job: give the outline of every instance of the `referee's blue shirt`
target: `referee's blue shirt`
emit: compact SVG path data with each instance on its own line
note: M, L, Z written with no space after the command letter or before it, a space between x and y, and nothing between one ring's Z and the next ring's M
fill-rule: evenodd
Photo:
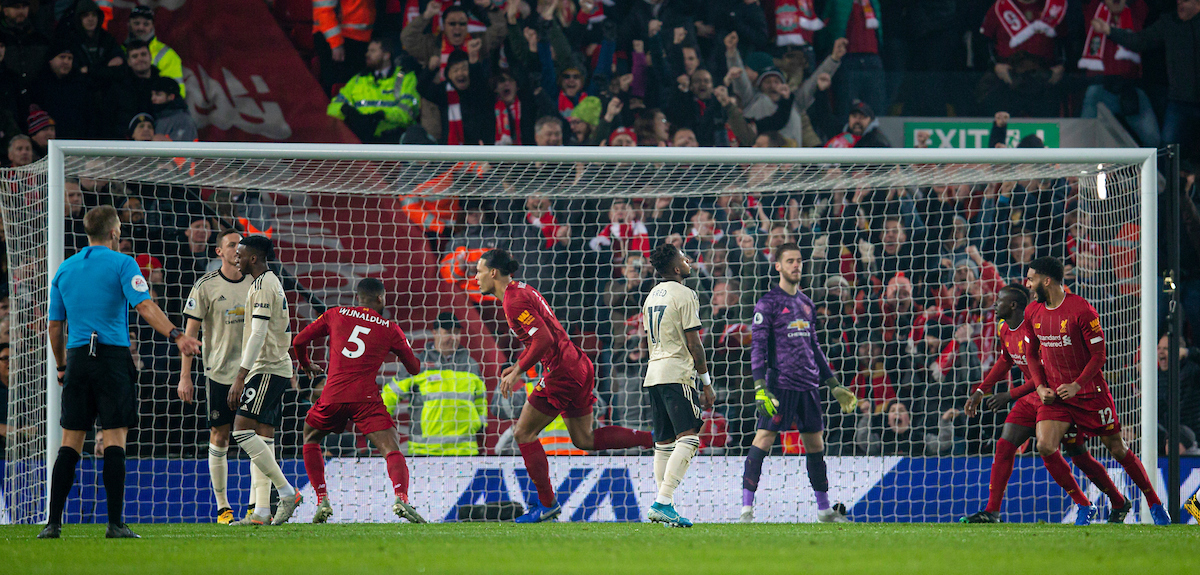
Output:
M129 347L128 308L150 299L149 287L134 258L102 246L88 246L61 264L51 284L49 315L49 321L68 321L68 349L88 345L92 332L98 333L98 344Z

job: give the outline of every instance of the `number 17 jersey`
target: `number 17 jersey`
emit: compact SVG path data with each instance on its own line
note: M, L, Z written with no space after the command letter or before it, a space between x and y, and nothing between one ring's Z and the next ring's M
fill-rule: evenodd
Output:
M643 326L649 341L649 359L644 387L665 384L685 384L695 387L695 364L687 345L686 333L701 329L698 295L695 291L675 281L665 281L656 285L647 296L642 308Z
M419 373L420 365L400 327L366 307L335 307L325 312L296 336L294 344L298 357L307 357L307 347L314 339L329 336L329 358L326 383L320 399L324 403L348 403L382 401L376 378L380 368L390 353L397 355L409 373Z

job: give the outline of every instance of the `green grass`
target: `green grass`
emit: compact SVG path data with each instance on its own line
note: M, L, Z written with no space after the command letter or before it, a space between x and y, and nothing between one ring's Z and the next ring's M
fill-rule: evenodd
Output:
M1069 573L1161 575L1172 573L1200 573L1200 530L1195 526L1152 527L1095 525L1087 528L1055 525L863 524L699 525L692 529L671 529L649 524L554 524L529 525L489 524L288 525L281 527L236 528L213 525L135 525L143 540L109 541L103 538L104 525L67 525L62 541L35 540L39 526L0 526L0 571L16 575L90 573L287 573L295 575L314 573L623 573L627 572L796 574L801 573L982 573L1065 575Z

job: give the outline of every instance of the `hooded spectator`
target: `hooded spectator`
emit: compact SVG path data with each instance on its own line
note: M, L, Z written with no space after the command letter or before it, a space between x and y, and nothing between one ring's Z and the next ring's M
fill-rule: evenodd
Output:
M0 19L0 40L6 47L6 56L3 62L4 66L13 73L17 82L16 86L18 94L24 96L32 85L46 61L46 53L50 45L50 40L41 32L36 29L31 19L31 2L27 0L2 0L2 19Z
M445 71L446 80L437 80L437 69L429 69L422 72L418 82L418 89L425 100L437 105L441 115L441 125L445 128L439 143L454 145L474 145L490 141L494 130L493 97L486 83L484 66L480 59L481 41L476 39L469 41L471 55L457 50L449 55Z
M879 128L879 123L872 108L863 101L855 100L851 105L847 123L843 129L843 132L826 143L825 147L836 148L881 148L892 147Z
M186 142L198 140L198 131L195 122L190 115L187 105L178 92L179 84L173 80L160 77L155 83L151 90L151 102L155 117L155 135L166 135L171 141Z
M114 75L118 67L124 63L125 55L118 41L105 30L106 17L94 0L78 0L60 18L57 36L67 42L75 58L75 66L81 73L97 75Z
M64 42L59 42L49 51L45 67L30 89L30 101L37 104L54 118L57 129L57 138L83 139L94 137L92 127L95 117L93 110L93 95L89 81L80 74L74 62L74 56L69 45Z
M150 54L151 60L162 76L175 80L180 86L179 93L181 97L186 95L186 89L183 84L182 73L182 61L179 55L172 49L157 39L154 21L154 12L152 8L139 5L132 10L128 21L129 31L129 37L126 41L135 39L146 42Z

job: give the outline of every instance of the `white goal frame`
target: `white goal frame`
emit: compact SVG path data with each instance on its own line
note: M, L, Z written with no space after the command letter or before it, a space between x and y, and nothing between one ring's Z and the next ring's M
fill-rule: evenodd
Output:
M1145 352L1157 347L1158 298L1149 295L1158 293L1158 255L1157 150L1150 148L1000 149L884 149L764 148L581 147L284 144L205 142L184 143L107 141L50 140L48 149L47 284L52 280L64 258L65 230L65 173L67 156L94 156L121 157L340 160L376 161L589 162L747 163L904 164L1017 164L1021 163L1140 164L1140 215L1141 295L1140 378L1143 383L1157 381L1156 354ZM1147 386L1142 384L1140 456L1158 493L1164 493L1158 470L1157 393L1146 393ZM52 469L61 440L60 415L61 393L53 363L46 361L46 470ZM1140 517L1147 523L1150 519L1148 505L1143 497ZM47 338L47 357L51 357Z

